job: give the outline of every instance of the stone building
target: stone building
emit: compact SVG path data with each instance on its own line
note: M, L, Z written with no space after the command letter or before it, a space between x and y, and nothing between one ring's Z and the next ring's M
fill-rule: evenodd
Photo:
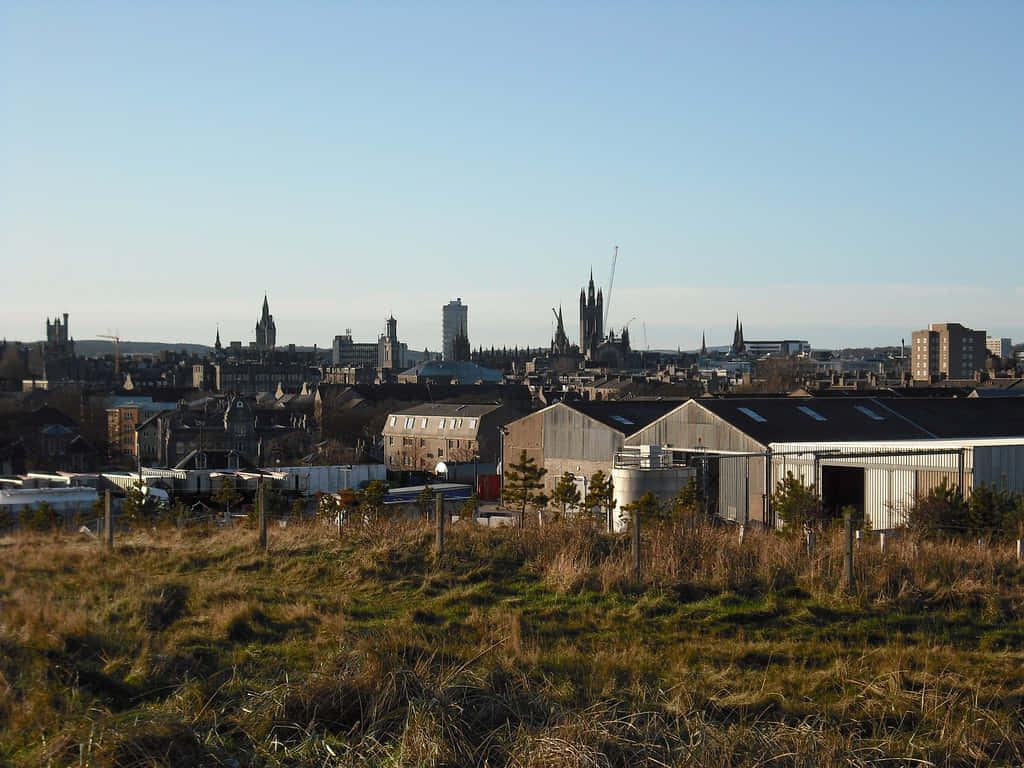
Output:
M256 325L256 348L260 350L274 350L276 347L276 326L272 316L269 311L268 300L265 294L261 316Z

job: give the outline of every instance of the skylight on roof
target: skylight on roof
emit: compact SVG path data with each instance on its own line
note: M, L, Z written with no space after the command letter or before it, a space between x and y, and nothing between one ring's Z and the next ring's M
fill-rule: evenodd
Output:
M631 426L635 423L623 416L617 415L612 415L610 418L622 424Z
M855 408L862 413L873 420L878 421L883 421L885 420L883 416L881 416L872 410L864 406L860 405L856 405Z
M824 416L810 408L805 406L797 406L797 410L817 421L823 422L828 420Z
M756 422L764 423L768 420L755 411L749 408L743 407L739 407L738 410Z

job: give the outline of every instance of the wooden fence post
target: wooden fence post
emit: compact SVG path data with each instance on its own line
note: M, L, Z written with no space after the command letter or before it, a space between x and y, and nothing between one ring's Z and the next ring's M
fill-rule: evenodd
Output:
M444 494L440 493L436 495L436 530L435 547L437 554L443 554L444 548Z
M635 579L639 580L641 575L641 525L639 515L635 510L632 515L633 519L632 534L632 549L634 572Z
M113 530L112 507L111 493L108 488L105 492L104 520L105 526L104 530L105 534L105 545L108 550L113 550Z
M267 532L267 523L265 505L265 491L262 482L259 487L257 500L258 506L259 538L259 544L261 549L266 551L268 547Z
M886 535L883 531L879 535L879 540L880 554L885 554L886 548Z
M744 544L746 532L746 528L745 524L740 524L738 534L738 542L741 547Z
M854 531L853 522L849 513L844 514L844 530L843 534L844 544L843 582L845 587L848 591L852 591L854 587L854 573L853 568L854 546Z

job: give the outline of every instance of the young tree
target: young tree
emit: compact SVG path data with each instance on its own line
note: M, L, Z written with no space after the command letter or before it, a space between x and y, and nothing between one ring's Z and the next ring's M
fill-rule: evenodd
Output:
M435 501L436 495L430 485L426 483L417 498L417 502L420 508L421 514L421 518L425 520L431 516L433 506Z
M365 488L357 494L360 510L365 514L372 515L375 520L379 519L381 512L384 507L384 503L388 493L388 487L382 480L374 480L368 484Z
M974 490L968 502L967 518L968 532L973 536L996 536L1014 538L1017 533L1021 497L1010 491L983 484L979 484Z
M15 523L15 517L8 510L6 506L2 506L0 509L0 533L2 533L13 527Z
M567 472L560 476L552 494L552 501L561 506L561 517L564 518L566 513L567 507L578 507L581 502L581 495L573 473Z
M692 477L688 483L669 504L669 515L678 521L684 519L704 516L705 506L702 491L697 482L696 477Z
M241 502L243 497L236 487L233 478L226 477L211 498L213 502L224 507L226 511L226 515L230 520L230 510L232 506Z
M787 477L778 482L771 498L772 507L783 521L784 529L801 532L806 529L822 527L825 521L819 507L814 485L805 486L802 479L794 476L792 472L787 472Z
M549 496L542 492L531 495L530 504L536 509L538 520L538 525L543 527L544 517L544 510L550 501Z
M44 501L35 507L26 506L23 510L22 515L22 521L26 528L36 532L47 532L55 530L58 526L60 518L59 514L56 510L49 502Z
M940 484L930 489L927 493L918 496L907 511L907 527L916 534L923 537L933 537L944 531L955 534L965 531L968 526L968 506L957 486L951 486L944 477Z
M478 494L474 492L466 501L460 512L460 517L464 519L471 519L475 516L479 503L479 498Z
M614 496L614 487L611 477L605 475L602 470L598 470L591 478L584 502L584 506L589 510L597 509L599 515L602 511L607 530L611 531L612 527L611 520L611 513L615 503Z
M518 462L509 464L505 472L505 480L502 491L504 503L519 508L519 518L520 530L524 526L526 506L530 503L535 495L543 486L542 479L547 472L545 468L537 467L535 459L528 457L524 448L521 452Z
M147 523L156 519L164 509L163 501L156 496L147 492L140 479L129 489L122 503L122 510L127 520L134 523Z
M670 508L662 504L655 494L648 492L630 504L620 507L621 511L627 514L631 520L636 516L641 520L642 524L662 521L666 520L666 513Z

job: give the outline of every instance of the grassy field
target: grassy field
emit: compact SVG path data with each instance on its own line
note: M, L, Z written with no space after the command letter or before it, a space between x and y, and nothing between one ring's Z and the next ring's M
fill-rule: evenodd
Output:
M1020 765L1024 762L1024 577L1011 552L972 546L900 543L883 555L867 543L857 550L855 594L842 594L839 539L821 542L812 561L798 543L773 535L749 533L741 546L730 528L653 529L645 535L643 578L633 577L628 540L560 526L522 532L454 526L444 555L435 556L426 524L383 525L337 537L330 527L312 524L271 530L270 552L257 551L254 532L243 529L145 532L120 539L113 554L86 538L20 534L0 539L0 766L130 766L185 765L655 766Z

